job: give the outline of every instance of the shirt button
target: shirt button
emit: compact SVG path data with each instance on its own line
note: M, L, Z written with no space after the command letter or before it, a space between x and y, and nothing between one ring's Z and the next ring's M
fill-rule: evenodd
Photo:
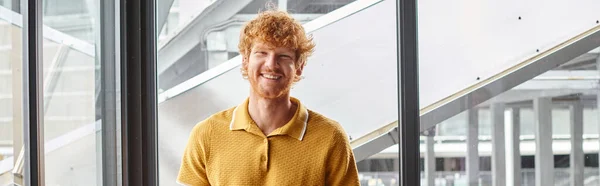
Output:
M261 161L266 161L266 157L265 156L261 156Z
M264 143L268 143L268 139L264 139Z

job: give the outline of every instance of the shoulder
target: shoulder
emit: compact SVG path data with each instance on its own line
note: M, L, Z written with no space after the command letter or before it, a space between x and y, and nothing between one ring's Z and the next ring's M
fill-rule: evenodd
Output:
M343 159L344 157L353 156L352 148L350 144L350 140L349 137L343 128L341 124L334 120L314 111L309 111L309 120L308 124L309 131L307 131L307 135L311 136L311 140L317 140L320 146L327 154L328 159L332 160Z
M229 126L235 107L232 107L218 112L201 121L194 126L192 130L192 135L198 135L205 136L214 131L218 131L223 129L227 129Z
M309 128L313 128L313 131L319 131L319 133L331 136L333 140L337 141L339 140L344 141L349 140L348 136L343 128L340 123L328 117L313 110L308 109L309 116L308 123Z

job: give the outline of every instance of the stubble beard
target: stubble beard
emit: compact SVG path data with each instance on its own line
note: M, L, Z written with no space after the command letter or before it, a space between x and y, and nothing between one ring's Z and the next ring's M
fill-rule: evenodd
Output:
M260 85L256 78L249 78L249 81L251 85L252 91L260 97L262 98L269 99L273 99L280 98L283 96L287 95L290 91L293 84L293 79L296 77L291 77L293 78L288 79L286 83L283 87L279 86L275 87L270 87L271 90L267 90ZM257 77L260 78L262 77Z

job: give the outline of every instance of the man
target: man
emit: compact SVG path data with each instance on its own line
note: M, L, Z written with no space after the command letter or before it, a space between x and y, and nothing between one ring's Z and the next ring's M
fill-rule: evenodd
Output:
M243 77L249 81L251 88L248 98L241 104L213 115L196 125L192 131L183 158L177 181L184 185L311 185L346 186L359 185L358 174L353 153L346 134L338 123L305 107L298 99L290 96L290 87L300 80L307 59L312 53L315 46L300 24L285 12L274 10L266 10L242 28L239 47L243 60L241 69Z

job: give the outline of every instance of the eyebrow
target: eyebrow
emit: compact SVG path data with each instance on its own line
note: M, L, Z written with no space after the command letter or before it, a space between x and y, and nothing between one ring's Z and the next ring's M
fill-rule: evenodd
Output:
M252 49L253 50L273 50L277 47L272 47L264 45L254 45ZM277 55L281 56L283 55L288 56L292 58L296 58L296 53L292 51L290 52L281 52Z
M257 49L263 50L268 49L274 49L274 47L271 47L265 46L256 45L252 48Z

